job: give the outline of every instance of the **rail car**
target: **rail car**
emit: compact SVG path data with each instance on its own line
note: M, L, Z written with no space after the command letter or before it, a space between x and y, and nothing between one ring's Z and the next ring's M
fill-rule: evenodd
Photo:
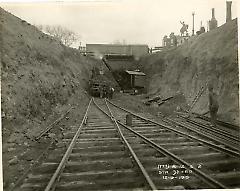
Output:
M92 68L92 75L90 81L89 79L88 90L89 94L94 97L100 97L100 92L104 89L108 88L109 87L108 84L108 80L106 76L105 75L101 69L100 71L100 68L95 66L95 67Z
M100 93L101 91L105 92L109 89L109 85L107 81L103 80L95 79L91 79L89 82L89 92L91 96L96 97L100 97Z

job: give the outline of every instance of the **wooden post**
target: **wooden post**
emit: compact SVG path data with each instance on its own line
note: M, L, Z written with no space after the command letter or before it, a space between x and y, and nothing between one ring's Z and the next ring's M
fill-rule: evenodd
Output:
M132 115L131 114L127 114L126 117L126 125L131 126L132 126Z

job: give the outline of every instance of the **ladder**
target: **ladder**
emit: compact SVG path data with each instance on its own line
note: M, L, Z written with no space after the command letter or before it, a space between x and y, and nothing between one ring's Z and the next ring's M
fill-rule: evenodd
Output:
M202 86L200 90L198 92L193 100L191 105L188 111L188 114L190 112L199 99L207 88L208 82L206 82L205 86Z

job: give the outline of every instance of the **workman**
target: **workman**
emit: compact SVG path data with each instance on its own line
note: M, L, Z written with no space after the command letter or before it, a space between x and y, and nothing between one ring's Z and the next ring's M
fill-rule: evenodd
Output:
M103 97L106 98L107 96L107 88L104 84L103 89Z
M109 89L109 98L112 99L113 97L114 89L115 88L111 87Z
M217 97L216 93L213 90L213 84L211 83L208 84L209 96L209 108L211 120L211 125L215 127L216 127L217 114L219 106L218 104Z
M103 87L101 85L99 88L100 94L100 98L103 98Z

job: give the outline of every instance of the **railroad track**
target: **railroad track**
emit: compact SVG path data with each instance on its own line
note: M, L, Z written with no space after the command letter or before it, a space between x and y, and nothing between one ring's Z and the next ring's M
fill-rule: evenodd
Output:
M231 130L239 131L239 127L240 128L238 125L236 125L226 122L219 120L216 121L219 126L225 127L225 129L227 128ZM207 122L210 122L211 119L209 117L202 115L196 114L198 113L193 113L196 117L197 118L201 119Z
M167 118L163 121L174 124L187 129L200 135L204 138L205 137L220 142L230 149L237 151L239 151L240 141L239 131L223 127L223 126L212 127L208 124L202 122L198 120L186 117L184 117L180 115L180 116L173 118Z
M65 112L57 119L52 123L47 126L40 134L35 137L36 142L37 141L39 140L44 136L50 132L48 131L51 131L54 127L56 125L68 115L70 111L71 111L75 108L73 107L71 107Z
M180 118L184 119L188 122L194 124L198 124L196 125L201 126L205 128L209 128L211 125L210 121L212 120L208 117L203 115L195 114L197 113L192 113L192 114L191 118L188 113L178 112L176 112ZM234 137L234 135L239 138L239 131L240 127L236 125L232 124L219 120L217 120L216 123L217 123L217 130L226 134L229 134ZM216 128L212 127L213 130L215 130Z
M77 130L77 132L72 131L64 134L63 142L67 143L69 148L55 148L42 164L33 170L28 176L23 183L17 190L88 190L125 189L148 189L155 188L150 179L147 180L147 175L143 168L139 167L140 163L134 159L134 151L130 152L129 148L121 136L118 130L111 119L102 113L94 104L90 102L87 109L81 124Z
M217 144L213 141L207 141L200 138L196 136L189 135L189 133L183 132L176 129L170 126L158 123L152 120L146 119L114 104L112 102L108 102L111 104L111 109L116 116L119 116L118 120L124 121L127 113L128 115L130 112L133 117L133 126L130 128L133 129L137 132L140 131L142 135L149 139L156 144L166 149L175 155L180 159L182 159L190 164L194 164L195 165L200 164L202 169L198 169L212 179L216 181L226 188L239 188L240 170L239 152L224 147L226 146L221 143ZM141 131L144 129L143 133Z
M98 99L95 101L90 101L83 119L79 127L68 132L64 133L63 143L68 144L67 148L63 147L52 148L52 152L47 157L42 164L32 170L18 190L70 190L131 190L138 189L142 190L169 189L232 188L239 186L238 182L239 178L239 158L228 153L224 153L224 150L219 151L209 147L196 140L189 139L156 124L134 117L134 126L130 128L121 122L125 117L126 111L121 111L102 100Z
M59 117L51 123L43 130L37 135L36 136L34 140L38 143L38 144L42 142L45 145L47 145L43 150L39 152L35 159L32 160L24 171L23 173L11 187L9 187L9 190L14 191L12 190L16 190L32 169L36 167L45 157L49 151L49 150L53 149L57 141L56 137L60 135L58 134L61 134L63 130L61 127L59 128L62 124L61 124L67 116L67 115L75 108L71 106L71 107L66 110L68 111L63 112L60 117ZM56 126L58 125L58 128L56 129L53 128ZM23 156L27 154L23 153Z
M197 136L211 142L215 142L215 144L218 144L231 150L235 152L239 153L240 147L240 142L239 131L234 130L232 129L230 130L223 127L219 128L211 127L205 124L199 123L199 122L189 118L190 117L183 117L179 116L174 118L172 117L167 117L161 118L161 121L165 124L167 124L181 131L182 132L189 134L189 133L195 136ZM123 108L118 107L118 109L124 110ZM125 112L130 112L126 110L127 109L125 109ZM147 119L152 119L151 117ZM115 107L117 106L116 104Z

